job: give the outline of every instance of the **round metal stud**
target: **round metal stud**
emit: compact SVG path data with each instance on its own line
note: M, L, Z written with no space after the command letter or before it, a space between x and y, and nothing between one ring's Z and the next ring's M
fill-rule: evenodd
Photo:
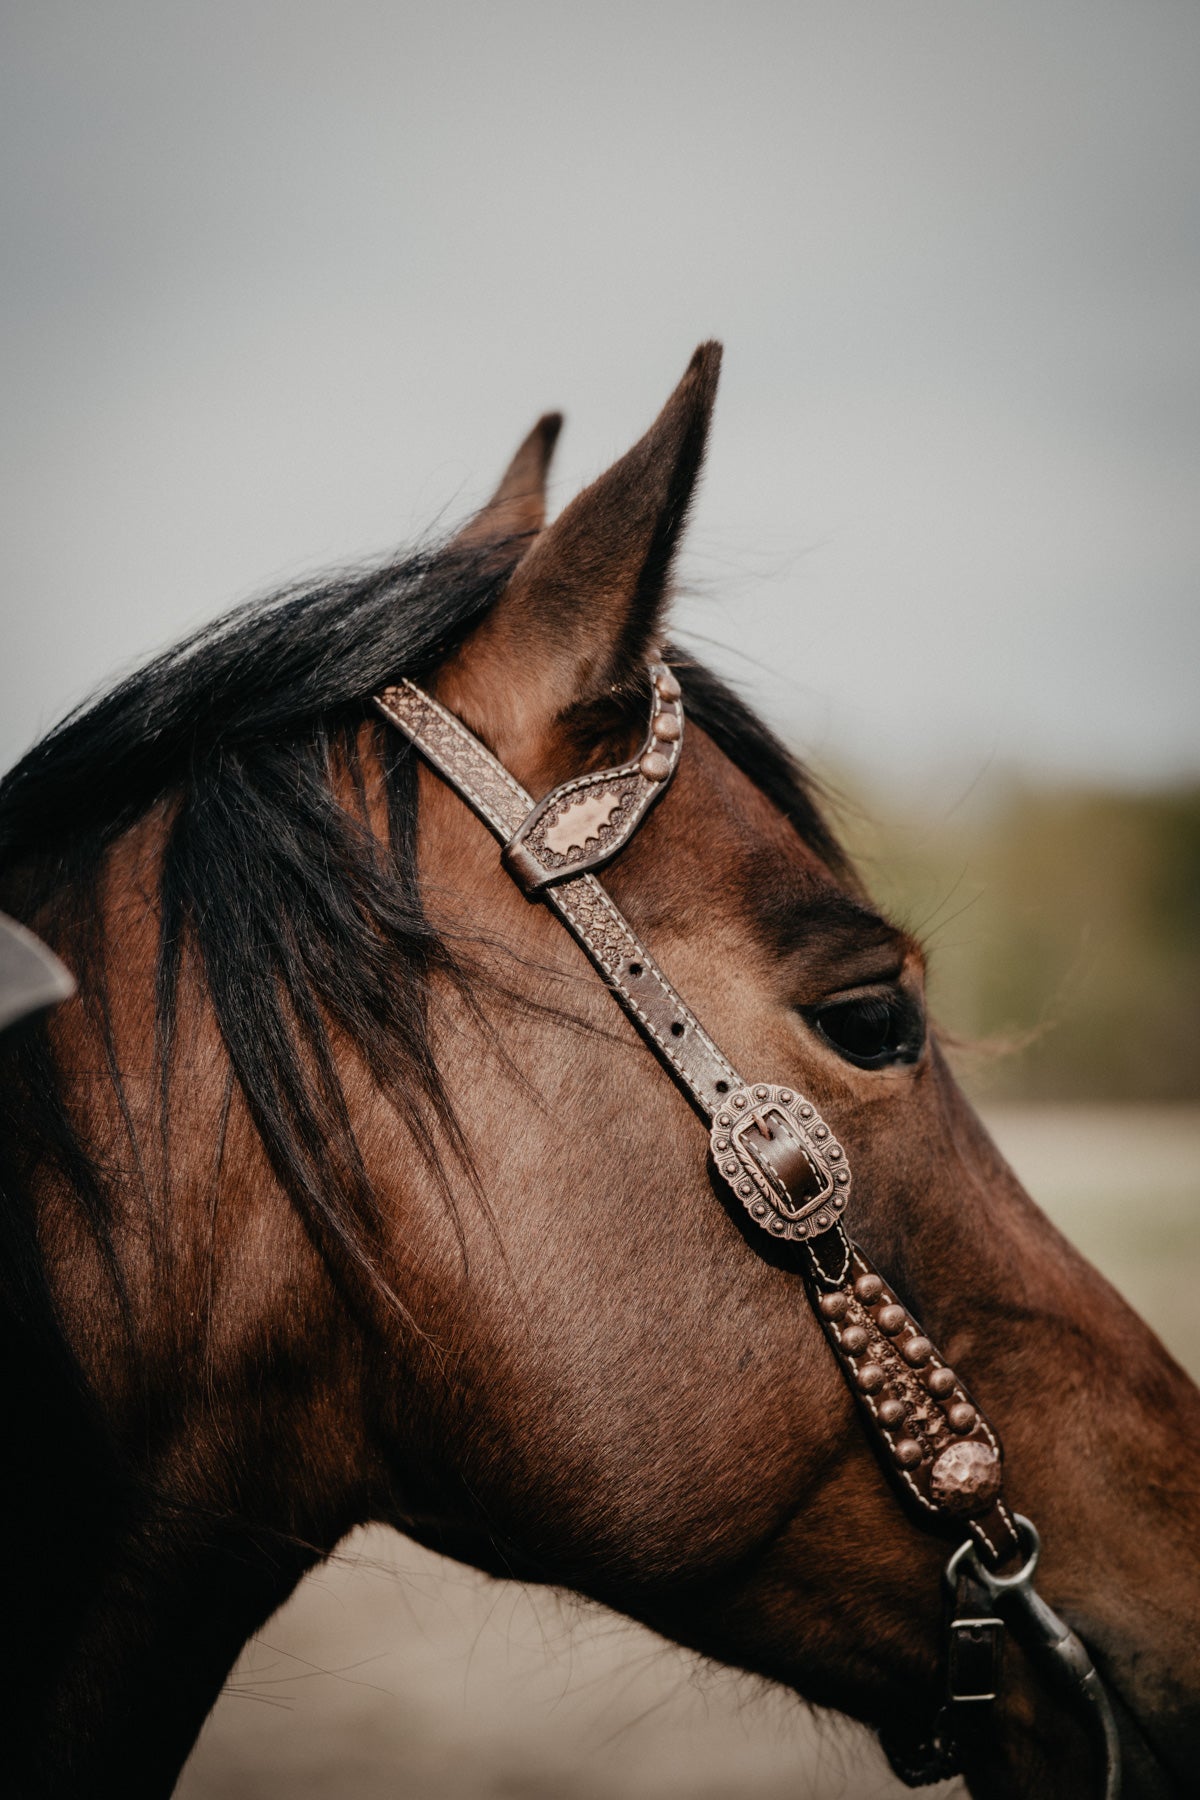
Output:
M655 782L661 782L670 774L671 765L667 756L660 752L651 750L647 752L640 758L638 766L641 773L646 779Z
M674 701L681 697L681 687L675 675L668 669L664 668L655 676L655 685L658 693L663 700Z
M751 1196L754 1190L753 1185L750 1181L743 1181L739 1183L738 1191L742 1196L747 1198Z
M727 1151L730 1147L729 1140L724 1138L716 1140L716 1149L720 1152Z
M996 1498L1002 1483L1002 1471L999 1457L991 1446L977 1441L965 1441L949 1445L937 1458L930 1473L930 1491L934 1502L951 1514L971 1514L981 1511Z
M903 1356L912 1366L918 1367L925 1363L933 1352L933 1346L929 1339L922 1336L915 1336L904 1341L899 1347Z
M734 1175L738 1174L740 1166L736 1160L730 1160L723 1164L723 1172L729 1175Z
M876 1317L876 1322L879 1328L885 1335L894 1336L901 1330L906 1322L907 1316L903 1308L893 1303L882 1308Z
M769 1227L770 1231L778 1235L783 1234L786 1230L786 1222L774 1214L769 1221Z
M764 1203L758 1202L751 1208L752 1214L755 1218L760 1220L766 1217L768 1209Z
M734 1096L733 1104L735 1108L742 1109L746 1106L747 1102L745 1095L740 1093Z
M951 1369L941 1365L930 1370L926 1379L929 1392L939 1398L944 1398L952 1392L957 1384L956 1377Z
M812 1116L814 1109L810 1103L803 1103L799 1109L802 1117L809 1118Z
M949 1408L947 1418L951 1428L956 1433L963 1434L971 1430L975 1424L977 1416L976 1409L967 1402L959 1402Z
M780 1097L781 1103L785 1105L790 1105L794 1097L790 1090L781 1090Z
M860 1354L866 1347L869 1341L869 1335L865 1328L858 1324L850 1324L842 1331L840 1340L841 1346L846 1353L852 1356Z
M856 1381L859 1388L866 1393L872 1393L877 1391L883 1386L885 1378L885 1371L878 1363L866 1363L859 1368L856 1374Z
M840 1193L835 1195L832 1202L835 1208L839 1210L845 1207L846 1201L846 1196Z
M813 1134L816 1139L823 1139L829 1135L828 1128L825 1124L819 1124L815 1126Z
M847 1170L843 1169L836 1172L835 1179L838 1184L847 1184L849 1180L849 1174Z
M818 1302L818 1308L824 1318L832 1320L836 1320L842 1317L846 1311L848 1303L848 1298L846 1294L839 1290L822 1295Z
M755 1090L755 1097L761 1101L767 1099L768 1095L768 1089L764 1086L759 1085Z
M731 1117L726 1114L721 1114L718 1120L718 1124L722 1127L728 1128L732 1122Z
M827 1213L822 1212L817 1216L816 1223L819 1230L827 1230L833 1222L831 1216Z
M881 1277L873 1273L869 1273L861 1276L855 1281L854 1290L857 1299L865 1305L873 1304L879 1297L883 1290L884 1285Z
M891 1427L897 1424L903 1419L905 1412L904 1404L898 1399L894 1397L889 1397L880 1402L877 1409L879 1419L886 1427Z
M894 1444L894 1454L898 1463L903 1467L913 1467L921 1461L922 1451L920 1443L912 1438L901 1438Z
M663 712L656 719L653 726L653 736L660 741L671 742L677 740L680 735L680 727L678 717L672 712Z
M830 1147L827 1153L828 1160L833 1161L841 1160L842 1153L841 1148L835 1144Z

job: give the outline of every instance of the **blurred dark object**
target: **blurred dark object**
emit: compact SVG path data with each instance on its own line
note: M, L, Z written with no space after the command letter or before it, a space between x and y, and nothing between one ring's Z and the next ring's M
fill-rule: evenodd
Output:
M76 990L74 980L58 958L29 930L4 914L0 914L0 1032L65 1000Z

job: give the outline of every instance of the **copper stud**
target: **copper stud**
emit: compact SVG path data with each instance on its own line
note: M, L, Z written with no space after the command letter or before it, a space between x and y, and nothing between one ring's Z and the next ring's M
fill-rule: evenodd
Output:
M831 1320L835 1320L843 1316L847 1308L848 1296L840 1290L822 1295L817 1304L823 1317Z
M859 1301L866 1305L873 1304L879 1297L883 1290L884 1285L881 1277L873 1273L869 1273L861 1276L855 1281L854 1292Z
M922 1336L915 1336L904 1341L900 1346L901 1352L907 1361L914 1366L919 1366L928 1360L933 1351L933 1346L929 1339Z
M816 1223L818 1229L823 1230L828 1229L832 1222L831 1216L826 1213L822 1213L817 1216Z
M653 729L653 736L660 741L672 742L680 737L680 728L678 717L672 712L661 712L654 722Z
M828 1127L823 1124L818 1124L814 1129L814 1138L822 1139L828 1136Z
M641 757L638 765L641 773L646 779L656 783L665 780L671 770L670 760L659 751L649 751Z
M1002 1482L1002 1471L999 1457L990 1446L976 1441L954 1443L940 1453L930 1472L930 1492L935 1504L952 1514L980 1513L999 1493Z
M782 1090L780 1094L780 1099L783 1104L787 1105L791 1103L794 1097L790 1090Z
M768 1089L764 1086L759 1085L755 1090L755 1097L761 1101L767 1099L768 1095Z
M777 1234L782 1234L786 1229L785 1222L777 1216L772 1215L768 1229Z
M833 1202L835 1209L841 1209L845 1206L846 1200L846 1195L838 1193L834 1195Z
M739 1173L740 1165L736 1160L730 1160L723 1165L724 1172L728 1175L735 1175Z
M922 1455L921 1445L916 1440L909 1438L898 1439L894 1446L894 1454L898 1463L904 1467L911 1467L920 1462Z
M739 1193L744 1197L749 1197L754 1191L752 1183L748 1181L744 1181L739 1184Z
M976 1409L967 1402L959 1402L949 1408L947 1418L952 1430L961 1434L970 1431L976 1422Z
M942 1365L931 1369L927 1376L927 1386L930 1393L939 1398L944 1398L952 1392L957 1384L954 1371Z
M843 1169L838 1171L835 1176L836 1183L845 1184L849 1182L849 1172Z
M752 1214L755 1218L760 1219L765 1218L767 1211L767 1206L761 1202L757 1202L752 1208Z
M898 1423L904 1416L905 1409L903 1404L898 1398L890 1397L880 1402L878 1406L878 1417L884 1425L890 1427Z
M676 677L669 669L663 668L656 676L655 685L659 694L664 700L672 701L679 700L681 693L681 687Z
M851 1324L842 1331L840 1340L841 1346L846 1353L853 1356L862 1352L866 1347L870 1336L863 1326L856 1324Z
M811 1117L814 1110L811 1104L805 1103L800 1106L801 1116L807 1119Z
M839 1146L835 1144L830 1146L827 1152L827 1159L831 1161L841 1160L842 1152Z
M856 1374L856 1381L858 1386L863 1392L870 1393L877 1391L883 1384L885 1379L885 1373L882 1367L876 1363L866 1363L859 1368Z
M876 1318L876 1322L880 1330L888 1336L894 1336L900 1331L906 1322L906 1314L903 1308L893 1303L881 1308Z

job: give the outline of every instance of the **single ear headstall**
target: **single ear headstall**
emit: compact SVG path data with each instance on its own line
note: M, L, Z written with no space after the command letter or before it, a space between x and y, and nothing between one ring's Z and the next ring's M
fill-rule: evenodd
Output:
M665 663L652 661L649 735L633 761L563 783L537 804L480 740L438 701L405 678L376 697L376 705L495 834L503 846L501 862L525 893L549 905L590 958L616 999L710 1124L711 1166L753 1220L776 1239L796 1242L804 1257L807 1291L869 1434L902 1493L928 1522L964 1528L969 1535L951 1560L953 1598L947 1625L947 1698L933 1729L917 1744L884 1743L898 1773L915 1786L954 1772L956 1726L996 1696L1004 1622L994 1614L1002 1599L1033 1621L1033 1636L1068 1675L1097 1720L1106 1748L1106 1800L1120 1791L1111 1710L1083 1646L1031 1589L1038 1540L1029 1522L1010 1512L1002 1496L1003 1451L998 1436L891 1286L847 1235L843 1223L853 1187L848 1153L811 1101L788 1082L743 1079L704 1029L593 873L622 850L669 784L683 752L684 720L680 684ZM1020 1580L997 1575L1015 1562L1022 1565Z

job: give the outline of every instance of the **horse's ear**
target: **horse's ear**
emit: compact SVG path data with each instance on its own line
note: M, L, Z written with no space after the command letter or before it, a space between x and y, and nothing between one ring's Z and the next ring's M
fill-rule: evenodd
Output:
M488 736L499 754L523 761L534 754L553 721L575 703L593 699L632 673L661 633L671 565L702 462L719 371L721 347L707 342L696 351L679 385L645 436L620 460L575 498L552 525L535 538L491 612L446 666L438 689L468 722Z
M508 543L515 539L534 536L544 526L546 480L551 459L562 425L562 415L556 412L543 415L518 448L493 496L456 536L452 547L472 549L491 543Z

